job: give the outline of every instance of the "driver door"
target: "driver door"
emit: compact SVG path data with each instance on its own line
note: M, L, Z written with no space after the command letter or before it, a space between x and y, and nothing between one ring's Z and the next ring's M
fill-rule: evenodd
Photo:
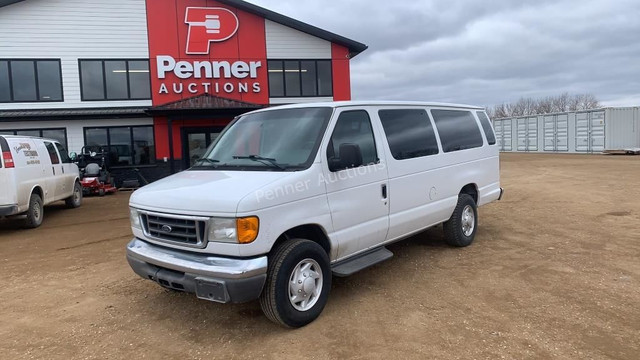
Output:
M339 245L337 260L376 246L385 241L389 225L388 175L383 157L382 146L380 142L380 136L376 136L369 113L365 109L359 110L343 110L339 113L329 142L323 149L323 175L334 228L334 236ZM340 148L342 144L357 144L362 155L362 166L336 171L331 171L328 165L331 158L339 157Z

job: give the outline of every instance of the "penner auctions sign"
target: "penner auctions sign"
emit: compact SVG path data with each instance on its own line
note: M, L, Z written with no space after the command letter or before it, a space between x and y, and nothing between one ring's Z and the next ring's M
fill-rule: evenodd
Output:
M157 105L188 98L205 93L260 104L268 104L265 26L263 18L221 4L214 1L198 1L178 0L170 6L160 11L157 7L147 6L149 34L149 49L151 61L152 73L153 105ZM205 7L187 5L204 3L211 6Z

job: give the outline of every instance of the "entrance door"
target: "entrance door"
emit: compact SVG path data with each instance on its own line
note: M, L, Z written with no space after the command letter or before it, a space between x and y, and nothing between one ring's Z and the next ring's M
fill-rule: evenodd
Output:
M190 167L200 158L204 155L209 145L215 141L223 128L221 127L186 127L182 129L183 164L185 169Z

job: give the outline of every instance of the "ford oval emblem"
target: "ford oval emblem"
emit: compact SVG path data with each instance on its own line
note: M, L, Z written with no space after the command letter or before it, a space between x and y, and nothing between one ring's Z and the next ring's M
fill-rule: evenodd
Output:
M161 228L162 231L166 233L171 233L172 231L172 227L168 225L163 225Z

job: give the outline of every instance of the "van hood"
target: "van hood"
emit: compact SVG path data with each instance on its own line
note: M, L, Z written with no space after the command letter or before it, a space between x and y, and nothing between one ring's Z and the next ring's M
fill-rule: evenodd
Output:
M133 193L130 199L130 206L153 211L209 216L221 213L235 214L240 200L264 186L289 176L293 173L286 172L253 171L188 170L165 178L145 186Z

